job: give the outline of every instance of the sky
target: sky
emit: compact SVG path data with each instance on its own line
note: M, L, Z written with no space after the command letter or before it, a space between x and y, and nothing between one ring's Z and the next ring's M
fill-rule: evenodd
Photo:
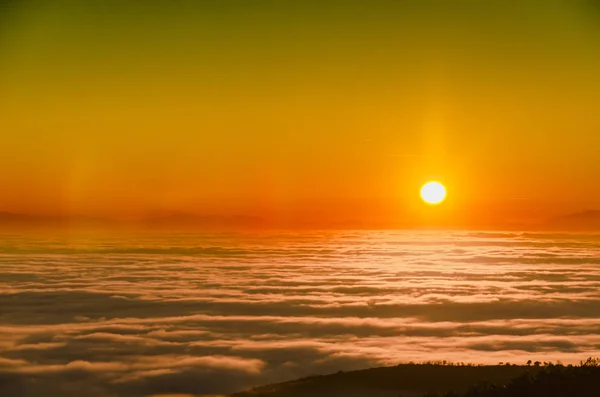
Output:
M334 224L354 227L439 221L492 226L512 222L530 222L563 213L600 208L600 162L597 157L600 135L597 99L600 95L600 6L591 0L493 1L332 0L328 1L65 1L2 1L0 14L0 211L15 213L85 215L127 219L162 213L181 212L220 216L255 216L275 225ZM442 181L448 189L448 200L436 209L422 204L417 195L422 184L433 179Z

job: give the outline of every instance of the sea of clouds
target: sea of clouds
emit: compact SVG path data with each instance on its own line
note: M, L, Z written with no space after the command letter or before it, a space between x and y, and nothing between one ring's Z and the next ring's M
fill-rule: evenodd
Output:
M441 360L484 363L542 361L576 362L600 352L600 235L455 232L360 232L221 234L74 236L39 234L5 234L0 236L0 395L37 397L196 396L220 396L256 385L293 379L297 377L413 361Z

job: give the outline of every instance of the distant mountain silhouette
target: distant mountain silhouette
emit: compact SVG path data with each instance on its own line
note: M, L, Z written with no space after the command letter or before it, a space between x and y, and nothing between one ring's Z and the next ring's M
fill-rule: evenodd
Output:
M600 210L589 210L585 211L579 212L553 218L544 223L543 227L547 229L569 231L596 231L600 232Z
M21 214L6 212L0 212L0 227L10 228L21 227L69 227L100 228L139 227L146 228L205 229L250 228L261 225L261 218L234 215L230 216L210 215L200 215L182 212L172 212L146 217L136 221L118 221L97 217L74 215L41 215Z
M260 225L262 221L259 217L235 215L228 216L216 215L201 215L183 212L170 212L166 213L147 217L140 222L143 226L150 227L172 227L195 228L218 228L255 227Z
M87 227L105 227L113 225L113 221L107 219L94 217L75 215L43 215L21 214L6 212L0 212L0 227Z
M0 223L7 223L26 222L30 222L35 221L35 217L30 215L22 214L18 214L6 212L0 212Z

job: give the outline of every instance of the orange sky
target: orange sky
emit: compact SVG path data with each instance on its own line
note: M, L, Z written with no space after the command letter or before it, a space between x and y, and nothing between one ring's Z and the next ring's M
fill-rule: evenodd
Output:
M253 6L240 2L148 2L131 5L109 1L101 8L98 2L40 2L4 10L0 41L0 211L43 214L79 214L133 218L159 212L180 211L204 214L257 216L275 223L297 224L392 225L442 219L459 224L499 226L511 221L530 222L552 215L600 207L600 117L597 100L600 96L600 11L584 1L555 1L544 2L463 2L451 8L443 2L390 1L258 2ZM419 186L430 179L439 179L449 188L448 202L435 210L419 203Z

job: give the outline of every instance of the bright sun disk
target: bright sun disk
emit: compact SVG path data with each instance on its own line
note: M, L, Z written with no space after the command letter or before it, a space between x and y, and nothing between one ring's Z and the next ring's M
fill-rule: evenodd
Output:
M446 190L444 186L440 183L435 181L432 181L425 184L421 189L420 195L423 200L424 201L429 204L439 204L445 199L446 195Z

